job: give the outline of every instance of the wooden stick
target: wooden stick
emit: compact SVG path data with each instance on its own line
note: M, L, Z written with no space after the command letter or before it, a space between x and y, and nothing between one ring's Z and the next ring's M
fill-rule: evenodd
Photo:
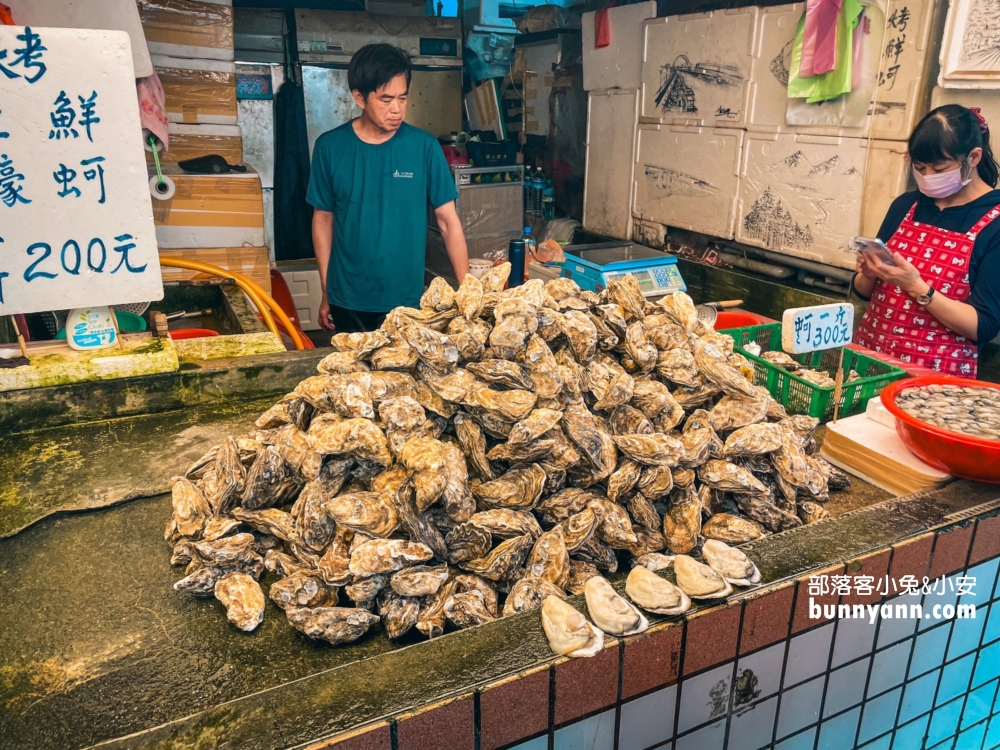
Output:
M16 336L21 353L24 358L28 358L28 354L24 338L19 329L16 320L16 316L12 315L10 319Z
M837 369L835 380L834 399L834 411L832 423L836 423L839 415L840 400L842 393L844 377L843 371L844 355L846 347L841 347Z

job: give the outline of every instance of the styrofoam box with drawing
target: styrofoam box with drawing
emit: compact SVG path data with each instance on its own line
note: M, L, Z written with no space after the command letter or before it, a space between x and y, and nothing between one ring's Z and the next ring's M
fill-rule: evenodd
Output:
M940 55L940 64L938 85L948 88L969 89L987 89L1000 88L1000 36L996 33L1000 16L997 4L989 0L957 0L949 6Z
M880 139L905 140L923 112L935 57L936 41L933 37L935 6L933 0L881 0L865 7L870 33L866 36L863 57L865 62L862 85L834 104L810 105L801 100L788 100L787 89L793 39L804 8L802 3L761 8L755 41L747 129L756 132L786 132L855 137L868 136L871 129L871 111L875 111L875 128L871 136Z
M857 254L848 241L860 233L863 180L868 151L866 139L809 135L748 133L745 144L737 213L735 238L739 242L842 268L854 268Z
M754 38L758 7L748 7L653 19L645 22L642 41L643 55L641 97L641 117L643 122L714 127L742 127L746 120Z
M745 134L744 130L644 124L639 126L637 134L636 161L633 174L633 213L636 218L729 239L733 239L741 153Z
M638 108L638 90L612 89L589 92L583 213L583 226L589 230L619 238L628 238L631 234L631 195L634 160L633 156Z
M128 33L120 31L0 26L0 47L5 74L0 75L0 102L17 102L16 106L2 106L0 121L0 314L8 314L157 300L163 296L148 181L143 156L132 52Z
M642 37L642 25L644 20L656 17L656 0L609 8L610 41L609 47L595 48L595 12L584 13L582 17L582 46L583 86L586 91L614 88L638 89L641 82L642 48L640 41Z

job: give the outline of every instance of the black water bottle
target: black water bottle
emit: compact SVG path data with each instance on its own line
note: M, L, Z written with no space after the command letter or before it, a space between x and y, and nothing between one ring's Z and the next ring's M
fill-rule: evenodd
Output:
M508 256L508 260L511 265L510 275L508 281L508 287L514 287L522 285L524 281L525 257L525 241L522 239L513 239L509 241Z

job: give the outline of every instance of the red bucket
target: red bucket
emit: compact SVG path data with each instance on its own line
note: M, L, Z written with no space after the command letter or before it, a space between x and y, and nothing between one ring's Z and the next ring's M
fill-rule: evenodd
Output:
M715 331L722 331L735 328L741 328L755 326L767 322L765 318L749 312L737 311L719 311L714 325Z
M896 431L902 441L913 454L929 465L957 477L985 483L1000 483L1000 442L949 431L917 419L900 409L895 402L896 396L905 389L939 384L948 384L1000 390L1000 384L942 376L927 376L897 381L884 389L881 394L882 403L896 419Z

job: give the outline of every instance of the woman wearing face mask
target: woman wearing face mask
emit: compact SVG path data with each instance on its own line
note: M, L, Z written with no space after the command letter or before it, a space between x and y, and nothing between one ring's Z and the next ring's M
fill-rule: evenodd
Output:
M861 256L853 283L856 295L870 301L856 337L857 344L945 374L976 378L979 347L993 339L1000 330L1000 220L1000 190L996 190L999 169L989 144L989 127L979 111L952 104L934 109L920 121L909 138L908 150L912 173L919 189L896 198L888 211L878 234L892 252L895 266L868 254Z

